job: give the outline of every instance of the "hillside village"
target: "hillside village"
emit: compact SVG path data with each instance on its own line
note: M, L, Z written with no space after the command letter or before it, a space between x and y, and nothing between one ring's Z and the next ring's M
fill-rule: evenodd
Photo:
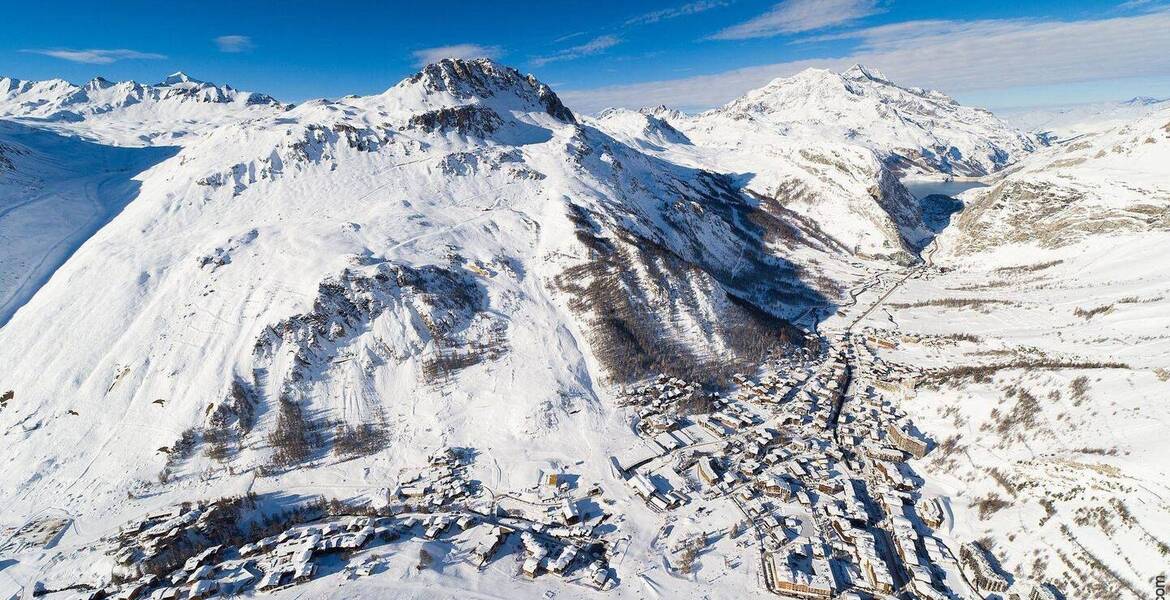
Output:
M933 451L937 443L917 429L898 404L912 395L925 372L912 366L885 362L874 349L896 345L883 331L836 334L820 351L799 348L769 361L756 375L736 375L733 391L726 395L704 391L700 385L663 375L627 390L621 400L643 442L643 450L611 458L615 471L635 495L665 522L700 523L700 527L674 527L665 543L670 568L680 574L692 572L710 545L729 538L756 558L763 590L778 597L860 599L906 597L943 600L995 593L1008 600L1055 600L1064 597L1050 585L1005 573L989 550L973 542L959 544L935 535L952 516L945 499L928 494L912 464ZM344 501L320 499L268 518L244 535L235 523L258 507L256 496L177 506L125 525L102 543L117 565L108 586L86 592L86 598L169 600L268 594L338 572L348 580L374 575L403 540L442 540L452 546L454 557L478 569L503 561L518 579L552 578L604 592L622 584L609 564L620 560L622 535L606 508L606 490L596 482L584 489L575 474L550 471L529 489L496 493L466 476L474 450L444 448L433 453L426 465L377 494ZM44 544L68 521L49 519L30 525L12 537L22 544ZM420 549L416 568L427 569L435 558Z
M805 70L694 116L666 108L575 113L544 82L487 58L443 58L378 94L290 104L175 74L158 84L0 80L0 248L0 403L0 600L154 600L408 597L589 599L1104 600L1164 595L1170 553L1165 401L1170 384L1170 268L1162 255L1170 242L1170 114L1165 106L1133 122L1066 140L1023 130L934 90L897 85L875 69Z

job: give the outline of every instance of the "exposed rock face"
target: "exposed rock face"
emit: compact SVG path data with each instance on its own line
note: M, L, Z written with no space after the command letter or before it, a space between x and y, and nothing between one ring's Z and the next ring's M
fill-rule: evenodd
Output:
M17 153L19 150L14 147L3 144L0 144L0 169L13 170L15 167L9 155Z
M464 135L473 135L482 137L499 129L503 122L500 116L490 108L470 105L458 107L443 108L412 116L408 125L429 133L434 131L455 132Z
M430 91L448 93L458 99L488 98L502 92L513 94L543 108L544 112L565 123L576 123L575 117L550 88L531 75L522 75L515 69L497 64L488 59L465 60L461 59L445 59L427 66L403 83L413 85L419 85Z

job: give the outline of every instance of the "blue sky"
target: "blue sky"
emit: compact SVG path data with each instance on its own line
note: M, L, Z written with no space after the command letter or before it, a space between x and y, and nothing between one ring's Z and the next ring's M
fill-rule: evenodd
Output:
M13 3L5 7L5 34L0 39L0 74L29 80L57 77L79 82L100 74L108 79L153 82L178 69L203 79L270 94L289 101L380 92L416 70L421 61L445 55L489 55L552 84L572 107L591 112L608 105L636 106L663 103L686 109L706 108L807 66L841 69L859 61L880 69L898 83L939 88L964 101L994 108L1123 99L1137 95L1170 96L1170 12L1164 0L931 2L911 0L669 0L657 2L564 1L418 2L237 2L177 2L85 2Z

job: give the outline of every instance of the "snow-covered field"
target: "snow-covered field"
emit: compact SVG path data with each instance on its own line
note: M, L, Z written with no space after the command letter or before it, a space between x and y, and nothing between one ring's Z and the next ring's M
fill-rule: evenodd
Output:
M1143 597L1170 552L1165 399L1170 391L1170 224L1170 118L1162 112L1055 147L937 92L896 86L874 70L812 71L773 83L721 108L691 117L660 109L576 115L541 82L488 60L433 64L379 95L292 105L176 75L159 84L0 81L0 304L0 598L28 598L44 587L61 599L136 580L155 597L217 577L220 592L280 598L425 597L739 598L767 595L776 582L768 555L825 535L830 501L774 500L743 482L718 488L671 466L695 452L740 468L748 446L806 432L792 407L827 390L830 367L855 371L843 407L821 406L828 429L858 421L848 406L884 400L865 389L858 339L884 340L877 356L923 376L912 393L884 398L892 422L907 417L936 445L907 467L924 479L915 499L939 498L948 517L929 533L953 550L978 540L1015 580L1051 583L1068 598ZM675 439L646 433L657 412L631 393L662 374L695 383ZM311 571L280 580L281 549L318 536L343 514L335 529L366 540L350 551L319 553ZM814 437L794 443L837 480L879 485L832 444ZM992 175L958 195L966 207L948 220L922 218L926 193L956 189L944 177ZM737 433L704 426L704 394L717 390L752 422ZM977 597L953 559L920 584L948 597ZM477 568L476 550L495 525L515 531ZM834 590L872 590L859 574L834 566ZM276 551L248 556L264 531L283 536ZM793 483L832 499L834 483L810 479ZM579 530L558 523L566 502L580 512ZM215 543L218 567L188 562ZM564 573L554 576L557 555L572 547ZM782 410L759 399L769 385ZM258 589L276 568L278 588ZM155 539L185 550L168 556Z
M1009 571L1057 583L1070 598L1145 597L1170 553L1170 519L1166 431L1169 420L1165 405L1170 386L1170 267L1161 258L1170 236L1158 233L1089 240L1054 252L1007 251L955 260L935 259L946 271L911 279L861 325L894 332L903 340L886 358L939 369L937 376L904 406L941 446L919 465L925 475L949 498L956 522L949 534L960 539L987 539Z

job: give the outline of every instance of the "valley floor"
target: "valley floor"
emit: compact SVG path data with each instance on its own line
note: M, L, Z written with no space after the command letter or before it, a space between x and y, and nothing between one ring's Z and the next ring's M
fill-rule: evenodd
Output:
M940 446L919 465L931 488L948 497L955 519L950 535L960 539L985 540L1009 572L1054 582L1070 598L1132 598L1152 596L1157 576L1165 574L1170 545L1170 486L1166 467L1170 350L1170 265L1159 258L1170 239L1165 233L1118 236L1105 248L1101 239L1042 253L1018 249L961 258L949 257L908 281L858 325L896 343L880 353L889 360L922 366L932 372L903 406Z
M918 550L934 564L933 593L952 598L1007 597L979 589L978 570L962 553L976 547L1010 585L1051 584L1068 598L1144 598L1170 551L1170 508L1164 456L1170 353L1170 267L1153 257L1170 240L1144 234L1104 249L1082 245L1031 257L1016 253L932 259L927 266L876 274L851 294L856 300L823 323L819 332L832 343L823 357L790 357L765 367L707 416L671 406L675 394L690 393L684 381L660 379L622 409L590 417L590 430L561 451L475 448L451 508L425 510L411 525L409 487L431 474L422 448L395 457L326 464L282 475L228 474L145 491L125 510L83 516L49 506L5 531L6 552L14 556L0 571L0 592L28 598L40 580L52 587L100 580L118 562L109 555L140 542L124 533L126 522L189 500L255 493L258 514L275 514L323 495L400 515L369 522L395 538L350 554L321 556L312 579L265 592L276 598L339 598L391 592L406 597L745 597L769 590L784 595L776 569L816 575L818 537L833 538L831 522L856 510L883 514L865 530L878 534L873 549L890 568L890 585L911 594L914 572L897 547L902 535L917 535ZM491 525L524 532L556 514L566 499L580 509L590 534L538 533L546 550L606 548L587 560L579 556L563 576L523 574L533 548L512 535L480 570L472 565L473 549ZM863 456L880 447L838 445L869 427L890 447L884 419L901 427L908 439L930 440L928 453L889 472ZM881 590L861 552L828 569L833 588L878 594ZM806 471L780 470L793 491L808 490L813 502L771 494L762 458L775 456L777 468L794 463ZM708 482L697 463L709 457L739 480ZM478 524L432 537L421 535L431 523L445 529L463 514ZM919 533L907 534L891 499L909 489L905 511ZM829 473L850 483L852 493L817 488ZM651 427L665 417L680 419L666 443ZM571 474L572 487L549 488L540 483L551 473ZM217 571L262 574L265 568L227 561ZM818 476L821 457L843 456L849 457ZM33 527L65 529L33 544ZM775 446L766 431L776 431L796 445ZM749 424L734 432L720 424L725 417ZM356 566L366 563L372 575L351 580ZM600 590L589 585L603 563ZM83 563L91 569L79 577L75 565ZM767 455L748 450L758 443Z

